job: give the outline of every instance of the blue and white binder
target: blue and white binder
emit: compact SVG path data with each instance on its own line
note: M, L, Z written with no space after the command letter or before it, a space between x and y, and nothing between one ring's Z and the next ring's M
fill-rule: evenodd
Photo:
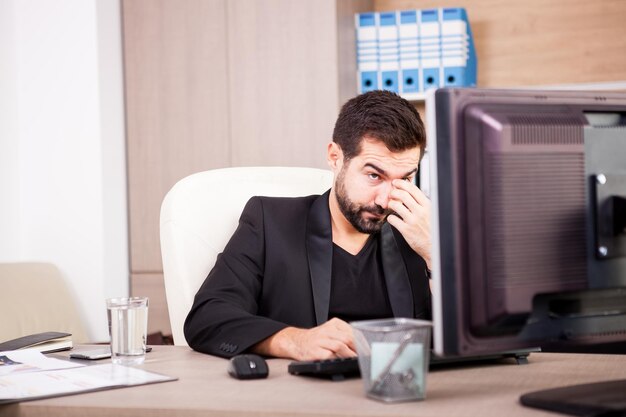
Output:
M421 92L421 80L419 60L419 32L417 11L413 10L399 11L399 46L401 79L400 88L400 94L406 96Z
M431 88L435 88L439 87L442 73L441 68L441 31L440 24L439 9L432 9L428 10L422 10L420 14L421 18L419 27L420 47L420 59L422 70L422 78L423 92Z
M422 99L426 90L446 86L476 86L476 54L467 13L464 8L439 8L423 10L409 10L356 14L357 44L358 87L359 93L377 89L384 89L396 92L409 99Z
M357 66L358 74L358 90L360 94L369 91L379 89L378 76L379 65L378 64L378 43L377 34L378 30L377 13L364 13L355 15L356 21Z
M387 90L399 93L399 62L400 58L399 54L397 17L396 12L384 12L379 14L378 42L379 50L379 59L380 81L381 88Z
M472 36L467 17L466 11L461 8L446 8L442 10L441 27L442 62L443 66L443 81L440 86L476 86L476 59Z

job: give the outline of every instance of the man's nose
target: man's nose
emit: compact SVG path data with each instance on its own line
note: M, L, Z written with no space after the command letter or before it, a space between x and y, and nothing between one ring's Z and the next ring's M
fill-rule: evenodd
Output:
M375 203L379 206L386 210L387 209L390 198L390 193L392 189L391 183L389 182L390 183L384 182L386 183L382 184L379 190L375 200Z

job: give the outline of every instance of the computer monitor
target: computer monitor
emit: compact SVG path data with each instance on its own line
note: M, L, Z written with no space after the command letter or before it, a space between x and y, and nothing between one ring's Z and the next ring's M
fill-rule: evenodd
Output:
M429 185L433 216L433 306L434 352L440 356L474 356L558 343L565 345L596 344L626 340L626 94L616 93L470 89L448 88L431 92L426 103L428 137Z

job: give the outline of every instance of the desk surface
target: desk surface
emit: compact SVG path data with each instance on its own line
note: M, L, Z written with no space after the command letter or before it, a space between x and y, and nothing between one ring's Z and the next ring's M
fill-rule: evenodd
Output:
M339 382L292 376L287 373L288 360L269 359L270 374L268 379L241 381L230 378L226 372L228 361L195 352L186 347L155 346L142 368L177 377L179 381L97 392L0 406L0 416L203 416L375 416L501 416L505 409L507 417L523 416L546 417L559 415L521 406L518 401L519 395L531 391L567 385L626 378L626 355L608 355L532 353L529 365L514 365L513 361L435 370L429 373L427 387L427 400L420 402L386 404L365 398L360 378Z

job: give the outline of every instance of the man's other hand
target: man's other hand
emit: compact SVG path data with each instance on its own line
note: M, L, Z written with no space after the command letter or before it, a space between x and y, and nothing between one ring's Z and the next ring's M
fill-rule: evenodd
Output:
M396 213L388 216L388 222L398 230L412 249L426 261L428 269L431 270L431 250L432 250L430 221L431 219L431 204L429 200L418 187L408 181L400 180L394 180L392 184L394 188L391 192L388 207Z
M259 343L252 348L253 352L264 355L276 357L288 358L300 361L309 360L318 360L334 358L343 358L357 356L351 327L347 322L334 318L321 325L310 329L303 329L292 327L287 327Z

